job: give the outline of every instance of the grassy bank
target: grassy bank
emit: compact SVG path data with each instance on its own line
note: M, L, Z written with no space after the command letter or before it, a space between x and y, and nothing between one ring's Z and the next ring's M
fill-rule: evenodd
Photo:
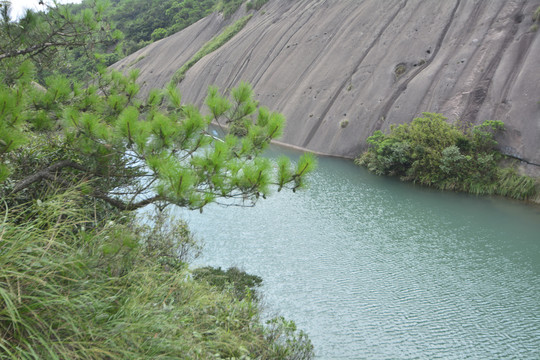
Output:
M132 219L120 218L97 224L84 209L80 191L70 191L31 204L3 210L0 235L0 359L248 359L311 358L312 346L303 333L296 331L293 323L278 318L265 326L260 321L260 307L248 286L229 286L223 271L214 272L214 276L192 276L186 262L196 249L196 243L183 221L172 222L164 218L151 227L138 225ZM220 287L212 283L214 277L219 278ZM235 271L236 278L242 279L243 273Z

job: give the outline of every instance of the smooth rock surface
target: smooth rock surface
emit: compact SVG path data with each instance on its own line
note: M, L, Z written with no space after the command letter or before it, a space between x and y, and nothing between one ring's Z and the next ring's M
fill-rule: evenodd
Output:
M225 90L243 81L250 82L260 103L284 114L288 120L283 142L325 154L349 157L357 156L366 146L365 140L377 129L387 130L390 125L408 122L425 111L443 113L451 122L460 121L477 125L487 119L502 120L507 126L507 132L499 139L502 151L533 165L528 167L529 173L540 175L540 31L533 31L532 14L540 4L540 0L457 0L439 1L417 0L271 0L256 13L245 28L220 49L202 59L188 71L180 87L186 102L203 103L209 85L214 84ZM206 42L237 18L246 14L244 5L232 19L224 19L220 14L214 14L178 33L138 51L115 65L119 69L140 68L143 94L150 89L163 87L177 70Z

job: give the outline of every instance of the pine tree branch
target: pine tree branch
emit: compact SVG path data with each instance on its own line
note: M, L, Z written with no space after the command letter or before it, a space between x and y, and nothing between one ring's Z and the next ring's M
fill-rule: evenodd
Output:
M68 160L62 160L23 179L13 189L12 194L17 193L27 188L34 183L44 180L48 180L59 183L62 185L67 186L66 181L57 176L58 171L68 167L90 174L90 171L74 161ZM91 196L100 199L121 210L126 210L128 211L135 210L157 201L162 200L162 196L155 195L137 202L125 202L117 198L112 197L100 191L94 191Z
M1 61L7 58L10 58L22 55L32 54L36 54L41 52L47 49L47 48L56 47L78 46L82 46L86 45L85 43L71 42L47 42L28 47L24 49L10 51L0 54L0 61Z
M155 195L146 199L142 200L138 202L130 202L128 203L116 198L111 197L103 193L97 191L93 193L93 197L103 200L109 204L121 210L130 211L138 209L153 203L157 201L162 200L162 197L158 195Z
M77 163L73 161L69 160L62 160L55 163L46 168L39 171L25 178L15 185L12 194L17 193L27 188L34 183L40 181L44 179L51 179L51 177L55 172L64 168L69 167L85 172L89 172L84 167Z

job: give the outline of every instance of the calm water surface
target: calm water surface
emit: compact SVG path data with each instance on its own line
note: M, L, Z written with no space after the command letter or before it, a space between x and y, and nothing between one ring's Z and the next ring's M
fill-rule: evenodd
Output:
M315 347L318 359L540 359L540 208L502 199L484 198L430 190L373 175L345 160L321 158L308 190L295 194L288 192L275 194L253 208L209 207L203 213L181 212L197 235L205 240L205 251L198 264L224 267L237 266L264 279L263 293L269 314L278 313L294 321L308 333Z

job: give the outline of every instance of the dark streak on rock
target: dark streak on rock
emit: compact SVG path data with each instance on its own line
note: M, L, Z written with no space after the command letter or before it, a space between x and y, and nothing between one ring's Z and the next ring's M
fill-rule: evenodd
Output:
M417 68L410 76L405 78L403 81L389 98L381 110L378 116L378 119L375 124L374 130L380 130L384 121L393 105L396 101L406 89L409 83L423 70L429 66L435 57L436 57L452 23L457 10L462 0L457 0L448 21L443 29L432 54L429 59L427 59L425 63Z
M324 119L332 107L334 103L349 81L349 78L346 78L341 84L322 113L319 119L315 125L311 128L302 145L302 147L306 147L314 136L318 130L322 123ZM374 38L374 39L363 54L359 59L354 69L353 74L357 72L359 68L363 61L376 44L379 42L380 38L386 29L392 24L394 20L400 12L406 5L407 1L406 0L402 2L397 10L385 24Z

